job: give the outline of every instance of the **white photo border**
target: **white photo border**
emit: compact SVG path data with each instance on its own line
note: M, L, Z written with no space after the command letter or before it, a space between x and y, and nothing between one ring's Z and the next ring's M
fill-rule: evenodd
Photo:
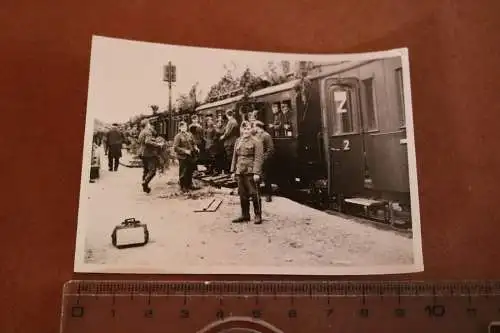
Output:
M82 170L81 174L74 263L74 271L78 273L109 273L132 274L212 274L233 275L241 274L250 275L369 275L416 273L424 271L420 214L419 192L418 188L415 145L410 73L409 52L408 48L400 48L384 51L362 53L328 54L300 54L254 51L187 46L154 43L99 36L93 35L92 40L92 50L90 58L90 64L85 131L82 152ZM413 238L413 264L406 265L361 266L345 267L308 267L244 266L191 266L171 265L161 268L146 266L125 267L120 265L98 264L91 264L85 263L85 251L86 231L89 223L87 193L90 186L89 182L91 157L88 151L93 139L93 122L95 117L93 105L93 78L98 67L96 63L96 48L109 41L119 41L137 44L154 45L161 49L169 48L173 52L185 52L192 57L198 57L197 53L202 53L206 56L207 52L233 52L235 58L244 54L250 55L267 60L277 59L281 60L322 61L362 61L398 57L402 59L402 66L408 161L412 224Z

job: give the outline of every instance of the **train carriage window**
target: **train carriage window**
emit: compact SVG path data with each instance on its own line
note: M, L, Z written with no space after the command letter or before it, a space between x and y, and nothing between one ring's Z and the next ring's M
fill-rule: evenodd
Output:
M398 68L395 72L397 89L398 91L397 96L398 106L400 117L400 125L401 127L405 127L406 123L405 116L405 109L404 92L403 77L402 68Z
M347 133L351 133L355 131L354 125L352 101L352 92L350 88L344 87L335 86L329 91L330 95L330 99L333 103L333 135L339 135Z
M375 106L374 83L374 78L369 78L362 81L363 87L364 85L366 106L364 114L365 115L364 124L364 129L367 131L377 130L378 128L377 119L377 115Z

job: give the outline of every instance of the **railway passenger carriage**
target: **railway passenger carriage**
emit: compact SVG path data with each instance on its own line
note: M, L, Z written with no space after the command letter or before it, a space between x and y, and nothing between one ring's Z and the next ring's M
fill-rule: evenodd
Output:
M202 117L210 115L215 118L220 110L235 109L244 96L240 94L235 96L231 96L222 100L217 101L205 104L200 106L196 109L196 113Z
M367 61L349 62L318 67L319 71L310 74L304 79L298 79L255 91L247 98L234 94L225 99L197 107L196 113L203 116L210 114L215 116L219 110L236 109L236 119L241 123L241 116L250 110L259 110L258 118L268 125L273 123L272 105L276 104L289 108L288 119L291 131L273 136L276 151L272 171L273 180L285 193L291 190L297 193L303 193L312 201L344 211L359 210L365 215L389 221L396 215L409 222L410 213L410 194L402 72L401 57Z
M409 212L410 202L410 195L405 123L404 96L402 80L401 60L399 57L363 62L351 65L340 71L318 75L314 80L319 87L323 130L324 153L328 177L328 194L338 196L338 204L356 204L366 207L374 205L396 202L399 208L403 208Z

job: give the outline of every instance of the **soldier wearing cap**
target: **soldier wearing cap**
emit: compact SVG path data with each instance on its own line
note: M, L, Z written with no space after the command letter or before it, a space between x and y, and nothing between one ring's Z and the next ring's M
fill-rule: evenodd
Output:
M265 185L264 187L264 191L266 195L266 201L271 203L272 199L272 189L270 177L271 163L274 152L274 145L273 140L271 136L264 128L264 123L258 120L254 122L254 127L256 132L255 137L262 143L263 147L263 155L262 176Z
M260 197L258 191L258 184L261 176L263 157L263 148L262 143L258 139L251 135L251 129L250 125L247 121L243 121L240 127L241 136L236 141L231 166L231 170L233 178L237 179L239 197L240 195L241 216L231 221L234 223L246 222L250 221L250 198L252 198L255 217L254 223L258 224L262 223L262 207Z
M109 171L117 171L119 165L119 161L122 156L122 146L125 140L124 134L120 130L117 123L113 123L111 128L108 132L106 136L106 143L108 155L108 167Z
M198 189L193 186L192 177L196 167L196 162L195 158L196 154L199 150L195 143L193 136L188 130L187 122L181 121L179 124L179 131L174 138L173 148L177 155L179 162L179 182L182 192L186 192L192 189Z
M272 131L271 132L273 137L278 137L280 136L283 123L282 114L280 111L279 103L273 103L272 106L273 120L269 127Z
M282 102L281 107L282 112L283 128L283 135L286 137L291 137L293 136L292 129L292 121L291 108L289 102Z
M252 135L256 135L257 134L257 130L255 126L257 121L258 121L258 110L254 110L248 113L248 120L251 126L251 133Z
M202 152L203 152L204 145L203 128L199 121L199 119L197 115L192 115L191 118L191 124L190 124L188 129L189 131L192 135L195 143L198 149Z
M229 109L226 113L227 121L224 133L220 138L224 143L224 147L226 160L225 171L228 172L230 171L231 163L231 158L232 158L236 140L237 140L238 136L238 123L234 117L234 111Z
M143 169L142 186L144 193L150 193L151 189L150 190L149 184L156 174L158 163L157 149L164 146L156 142L155 137L155 132L150 123L148 119L144 119L141 123L143 128L139 135L138 140L139 147L138 154L141 159L143 164Z

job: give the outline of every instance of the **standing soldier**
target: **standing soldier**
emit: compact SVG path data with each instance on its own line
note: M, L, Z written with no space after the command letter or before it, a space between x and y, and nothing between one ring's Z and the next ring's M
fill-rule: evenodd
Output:
M273 140L271 136L264 128L264 123L260 121L256 121L255 124L256 133L255 135L257 139L259 139L263 146L263 158L262 173L262 177L264 181L264 191L266 195L266 202L272 202L272 191L271 178L270 176L272 167L272 163L271 163L274 152L274 147Z
M150 123L148 119L144 119L141 124L142 124L143 128L139 135L138 140L139 147L138 154L142 161L143 165L142 190L146 193L150 193L151 189L150 190L149 184L156 174L158 164L157 149L161 147L155 140L154 136L155 132Z
M234 116L234 111L229 109L226 113L228 120L226 125L224 134L221 136L221 140L223 140L224 144L225 156L226 160L225 161L225 171L229 174L231 167L231 162L233 155L235 145L238 135L238 124Z
M220 174L225 167L225 160L226 162L224 147L224 141L220 137L224 134L225 128L221 114L217 117L217 121L215 125L215 141L214 146L215 154L214 152L215 162L215 173Z
M250 206L249 199L252 198L255 217L254 224L262 224L262 206L258 190L258 184L260 180L263 158L263 148L262 143L258 139L251 135L251 131L250 124L244 120L241 125L240 130L242 134L236 141L231 166L232 177L237 178L239 197L240 195L241 216L231 221L234 223L246 222L250 221Z
M119 161L122 156L122 146L124 141L124 136L122 132L118 129L118 124L114 123L113 122L112 127L109 131L108 130L106 143L108 152L108 163L109 171L117 171L119 165Z
M206 162L207 170L208 174L213 175L215 170L216 138L217 134L213 119L211 115L206 116L206 128L204 132L205 149L206 155Z
M182 192L186 192L194 188L192 182L193 173L196 167L195 155L199 150L196 145L192 134L188 132L187 122L181 121L179 124L179 131L174 138L173 148L177 155L179 162L179 182Z

